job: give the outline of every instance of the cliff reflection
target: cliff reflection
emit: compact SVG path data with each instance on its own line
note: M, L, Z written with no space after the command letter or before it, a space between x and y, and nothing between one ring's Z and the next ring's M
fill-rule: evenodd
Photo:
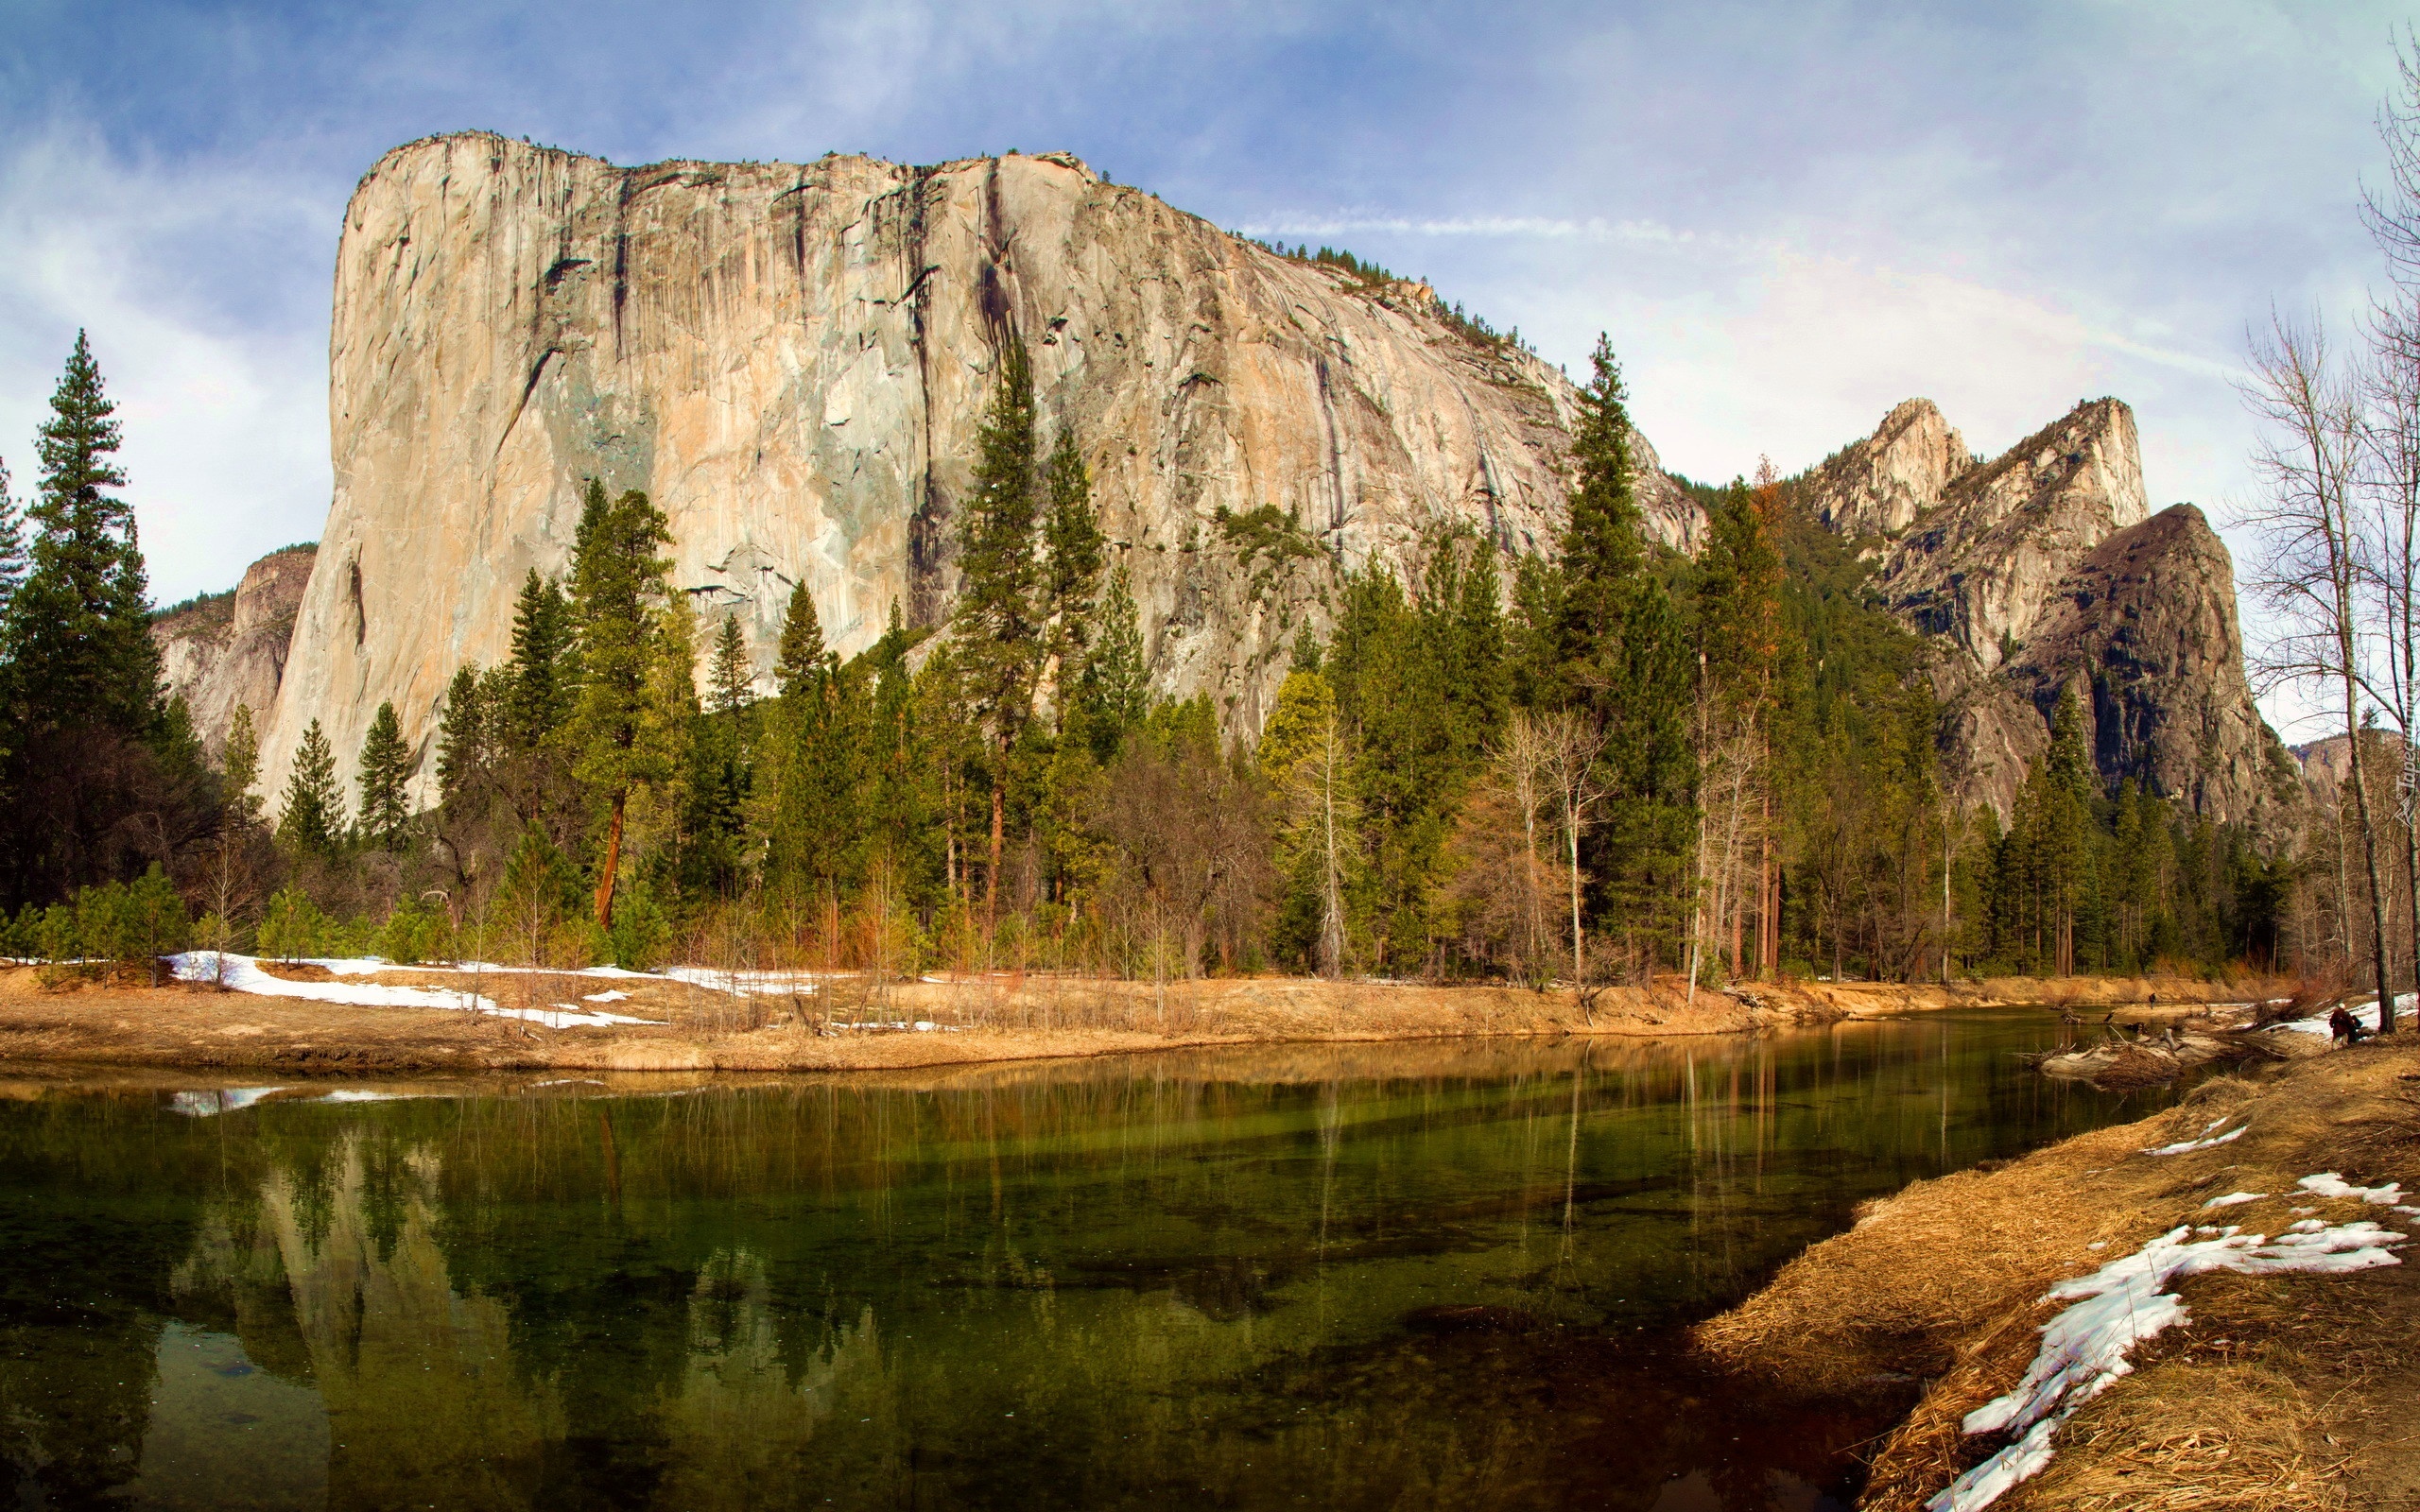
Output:
M0 1102L0 1160L17 1246L1 1249L1 1445L26 1504L443 1506L999 1504L1652 1505L1672 1486L1738 1507L1813 1505L1859 1424L1772 1416L1669 1353L1670 1328L1724 1304L1874 1191L2108 1120L2118 1104L2031 1079L2006 1051L2029 1042L2022 1020L1871 1026L1765 1044L1328 1048L954 1074L921 1083L828 1081L635 1095L475 1092L364 1104L285 1092L195 1119L164 1093L38 1091ZM90 1263L100 1233L125 1245L115 1263Z

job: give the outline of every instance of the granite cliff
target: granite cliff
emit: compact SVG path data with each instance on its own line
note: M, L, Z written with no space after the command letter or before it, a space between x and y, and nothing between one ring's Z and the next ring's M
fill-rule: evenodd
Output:
M454 667L506 656L512 600L526 572L565 568L584 478L648 490L671 521L677 583L707 620L735 615L764 673L792 584L808 584L831 644L852 653L879 634L894 603L912 625L943 618L954 589L954 523L998 353L1012 337L1029 349L1046 433L1071 426L1089 463L1115 564L1130 569L1161 688L1213 693L1230 723L1256 727L1298 623L1322 620L1329 564L1399 558L1434 524L1461 522L1513 552L1550 545L1563 519L1562 453L1573 393L1561 372L1519 348L1458 328L1426 288L1287 258L1097 175L1071 156L1006 156L920 168L837 154L808 164L669 163L633 168L477 132L398 147L360 180L344 219L335 279L330 408L335 495L265 747L264 784L275 790L304 722L320 719L347 769L379 701L393 698L428 779L437 710ZM1701 517L1641 442L1641 490L1653 529L1673 545L1692 545Z
M297 615L317 553L312 545L284 548L252 563L233 593L212 596L154 620L150 633L161 651L164 679L171 695L182 696L210 755L218 757L237 706L250 705L257 721L266 717L275 704L288 659Z
M1976 460L1929 401L1910 400L1893 410L1872 437L1838 454L1804 479L1802 499L1834 531L1857 541L1874 564L1874 589L1895 615L1933 643L1932 680L1948 714L1944 755L1953 791L2008 813L2030 764L2047 749L2049 719L2064 690L2077 691L2100 773L2111 785L2130 777L2213 819L2250 819L2286 799L2284 750L2258 715L2245 674L2230 556L2199 510L2188 505L2149 514L2133 412L2121 402L2106 398L2083 403L1988 463Z
M999 352L1020 339L1032 356L1046 433L1071 427L1090 466L1114 563L1131 572L1158 687L1213 694L1230 729L1256 729L1300 624L1324 627L1336 567L1405 560L1437 525L1464 525L1511 553L1550 548L1561 531L1571 387L1560 370L1450 318L1426 286L1280 256L1054 154L912 167L837 154L807 164L674 163L631 168L479 132L398 147L363 177L346 212L336 266L329 408L336 490L317 562L291 558L243 591L224 626L161 627L173 681L214 743L238 700L265 713L263 788L274 793L310 718L327 728L345 779L379 701L395 701L429 789L438 708L454 667L508 655L512 600L526 572L564 569L584 479L648 490L671 519L675 582L707 621L735 617L763 673L792 586L807 584L831 644L851 653L877 635L894 606L912 624L944 619L956 588L955 521ZM1798 482L1799 498L1870 562L1873 592L1934 647L1932 681L1951 713L1946 765L1962 797L2007 808L2063 687L2084 694L2105 777L2138 777L2217 817L2247 817L2272 799L2273 745L2244 687L2229 560L2197 510L2149 516L2132 412L2114 398L2091 401L1987 462L1927 400L1912 399ZM1668 547L1695 551L1704 517L1636 437L1646 529Z

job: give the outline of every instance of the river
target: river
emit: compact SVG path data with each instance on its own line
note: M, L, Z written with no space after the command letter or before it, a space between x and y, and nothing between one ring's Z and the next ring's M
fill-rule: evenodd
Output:
M678 1080L243 1085L221 1075L73 1075L0 1067L0 1469L17 1507L1618 1507L1677 1512L1844 1506L1871 1414L1760 1402L1689 1367L1679 1330L1739 1299L1803 1246L1844 1227L1861 1198L2161 1107L2036 1077L2015 1055L2056 1038L2048 1014L1997 1010L1841 1025L1766 1040L1296 1046L740 1085Z

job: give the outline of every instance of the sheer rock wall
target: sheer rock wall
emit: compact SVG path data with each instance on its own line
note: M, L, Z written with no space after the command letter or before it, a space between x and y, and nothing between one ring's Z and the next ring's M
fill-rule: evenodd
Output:
M1401 558L1431 524L1459 520L1512 552L1551 547L1564 516L1562 470L1573 392L1559 371L1526 352L1465 337L1415 284L1373 283L1267 251L1061 156L981 159L919 168L840 155L801 164L669 163L631 168L483 133L437 137L394 150L363 178L346 213L336 273L330 397L335 497L265 749L264 783L274 792L306 720L323 721L346 776L378 702L393 698L429 782L437 712L455 666L506 656L513 597L527 570L564 570L584 478L648 490L671 519L675 577L706 624L735 614L764 673L791 585L808 583L831 644L853 653L879 634L894 602L910 624L940 621L955 589L955 525L999 350L1014 335L1031 352L1046 436L1072 424L1090 467L1115 564L1131 568L1157 682L1167 692L1212 692L1231 728L1255 729L1300 622L1324 623L1324 563ZM1642 489L1653 528L1676 545L1693 544L1699 515L1642 445ZM1296 524L1304 551L1253 554L1217 522L1267 506Z

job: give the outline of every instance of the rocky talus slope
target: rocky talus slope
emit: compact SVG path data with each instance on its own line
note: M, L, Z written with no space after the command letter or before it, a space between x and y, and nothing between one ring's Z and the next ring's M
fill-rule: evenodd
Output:
M218 756L237 706L250 705L257 721L267 717L276 701L288 658L296 619L317 552L311 545L285 548L252 563L231 597L215 598L154 621L151 633L161 651L165 682L171 694L182 697L210 754Z
M999 354L1013 337L1030 351L1046 438L1071 426L1089 464L1115 564L1131 570L1159 686L1213 693L1232 725L1255 729L1298 624L1321 621L1333 564L1400 558L1430 526L1459 521L1515 553L1551 544L1564 518L1562 462L1573 392L1560 372L1521 350L1458 330L1424 286L1366 279L1271 253L1062 156L983 158L921 168L842 155L804 164L668 163L634 168L482 133L437 137L393 150L363 178L347 210L337 257L330 360L334 500L264 754L272 791L308 718L320 718L347 769L379 701L392 697L429 770L437 709L455 667L507 656L512 600L527 571L565 568L584 478L648 490L671 520L676 581L706 624L734 614L765 670L792 585L808 584L830 643L847 654L878 636L894 603L911 625L944 618L955 586L955 529ZM1675 545L1693 544L1700 515L1642 446L1642 489L1654 527Z
M1958 465L1964 446L1927 400L1898 405L1871 438L1839 454L1805 479L1803 497L1816 515L1875 559L1875 587L1896 615L1934 644L1933 684L1950 714L1945 762L1957 796L2009 812L2031 763L2047 749L2049 719L2064 689L2077 691L2100 773L2111 784L2130 777L2213 819L2249 819L2286 800L2284 750L2260 718L2245 676L2230 556L2199 510L2187 505L2149 515L2133 412L2120 401L2089 400L1988 463Z

